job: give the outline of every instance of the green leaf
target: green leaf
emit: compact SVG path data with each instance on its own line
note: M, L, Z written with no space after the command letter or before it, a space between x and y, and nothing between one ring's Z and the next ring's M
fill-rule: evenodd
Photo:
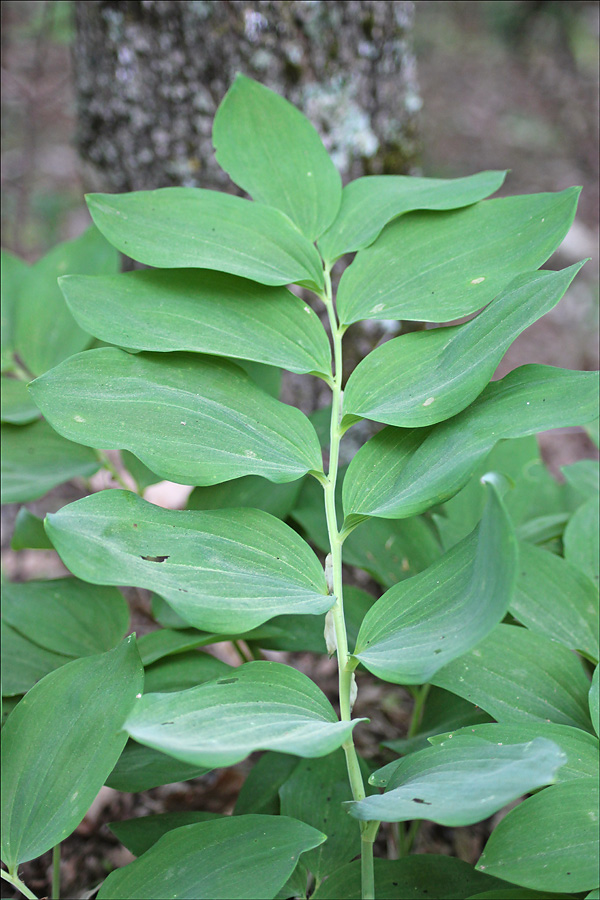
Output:
M313 873L317 882L360 854L360 832L342 804L351 799L352 793L349 784L344 751L340 748L336 752L315 760L302 760L279 789L281 801L281 814L301 820L327 834L327 841L307 854L302 863Z
M421 818L449 826L463 826L481 821L522 795L554 781L558 768L566 762L566 755L551 741L539 737L528 743L502 746L473 738L457 737L440 744L410 755L400 761L391 778L385 793L347 804L351 815L362 820L407 821Z
M315 372L331 377L331 352L326 333L318 317L308 305L283 287L266 287L246 279L208 270L170 270L140 271L109 277L66 276L60 279L60 287L77 321L88 331L104 341L123 347L149 351L191 351L257 361L301 373Z
M73 657L93 655L111 649L121 641L129 625L129 609L123 596L116 588L91 586L72 577L47 581L32 581L24 583L4 583L2 616L5 621L24 636L45 649Z
M596 733L600 738L600 683L599 666L596 666L593 674L591 686L589 690L589 706L592 723Z
M153 472L133 454L126 450L121 450L120 454L122 463L133 478L138 488L142 493L151 485L163 480L160 476Z
M3 248L0 257L1 287L1 301L0 305L1 313L0 344L1 356L0 360L2 372L11 370L14 365L13 355L15 348L15 337L17 310L20 304L21 292L30 270L29 266L21 259Z
M413 332L388 341L373 351L360 362L350 377L344 392L344 416L342 427L355 421L357 416L396 426L419 427L431 425L456 415L478 396L491 378L508 347L519 334L556 305L583 264L579 263L563 271L527 273L513 280L496 299L475 318L464 324L452 327Z
M499 880L487 877L462 860L446 856L426 854L410 856L399 860L374 859L375 893L378 900L406 900L410 898L443 898L447 900L462 900L475 890L482 890L507 884ZM320 885L312 896L313 900L361 900L361 862L357 860L341 868Z
M3 816L2 859L11 870L20 863L38 857L68 836L79 824L122 751L126 737L121 727L142 689L143 673L133 636L106 653L72 661L47 676L28 693L9 716L3 729L3 755L2 778Z
M450 498L464 486L479 463L500 439L521 437L554 428L579 424L595 417L598 401L595 374L537 365L526 365L514 370L501 380L488 385L473 404L453 418L431 428L401 429L388 426L368 441L354 457L344 480L343 500L346 517L371 515L392 518L410 517Z
M237 668L234 674L180 693L160 694L146 694L136 706L125 727L135 740L188 763L210 767L228 766L240 761L257 749L271 749L309 758L326 755L341 745L351 733L356 722L340 722L323 693L307 676L285 665L272 662L252 662Z
M323 842L325 836L309 826L288 817L250 816L224 818L186 826L167 833L135 862L110 874L98 892L98 900L138 900L159 897L169 900L186 896L189 900L226 900L233 897L243 900L267 900L273 898L292 873L301 854Z
M19 355L31 372L40 375L66 358L85 349L91 343L91 335L77 324L65 302L57 283L57 278L65 274L110 275L118 271L120 262L119 255L115 249L109 245L96 228L91 227L78 238L58 245L31 267L20 294L16 318L16 348Z
M561 471L569 485L580 495L587 499L592 495L600 491L600 474L598 464L596 460L588 459L584 459L567 466L562 466Z
M2 503L26 502L39 498L58 485L75 477L88 478L99 469L100 465L93 450L64 439L45 421L38 421L29 426L2 425Z
M471 176L453 179L422 178L410 176L369 176L356 179L343 188L340 210L335 220L319 241L319 248L326 262L332 263L345 253L363 249L371 244L379 235L386 224L401 214L417 210L450 210L470 205L484 199L500 188L507 173L503 171L484 171Z
M503 876L513 882L532 889L577 892L597 887L599 866L598 849L598 787L595 778L584 781L579 780L557 785L528 799L510 812L494 830L477 865L480 871Z
M250 813L256 813L272 815L279 815L281 810L279 789L290 776L299 763L299 759L291 755L272 751L264 753L250 771L240 790L233 813L235 815L242 815Z
M214 635L208 635L204 632L188 628L174 631L169 628L161 628L141 636L137 641L138 649L142 662L146 666L171 654L176 654L194 649L199 646L204 646L214 641Z
M566 760L557 773L556 782L560 783L580 778L593 778L597 775L598 759L598 739L587 732L570 726L545 723L522 722L518 724L490 723L468 726L446 734L439 734L429 740L434 745L459 737L468 737L487 740L498 745L529 742L538 737L543 737L552 741L566 754Z
M280 484L274 484L261 476L249 475L216 485L194 488L188 499L187 508L191 510L212 510L216 509L248 507L262 510L278 518L285 520L295 505L303 483L302 480ZM321 485L319 489L323 500Z
M433 677L432 682L465 698L481 707L502 723L521 723L525 721L552 722L590 730L590 724L587 703L588 681L579 660L562 645L546 637L515 626L501 624L475 648L460 658L448 664Z
M1 378L1 421L18 425L27 424L40 418L41 414L31 399L25 383L17 378L3 376Z
M24 693L47 674L71 661L69 657L49 651L35 644L20 634L3 621L1 632L1 668L2 696L16 696Z
M389 589L367 612L359 633L354 656L372 673L385 680L400 684L423 684L445 665L479 643L505 616L516 582L518 558L517 543L509 517L494 486L488 484L488 500L481 523L474 532L425 571Z
M597 587L600 582L600 504L598 495L590 497L573 515L566 526L563 539L565 558L574 566L582 571Z
M313 427L301 411L275 400L258 388L241 369L228 361L193 355L131 355L118 349L106 348L78 354L31 384L32 395L48 419L63 436L89 446L128 449L162 478L186 484L207 485L249 474L260 474L276 482L292 481L313 470L322 471L321 450Z
M323 570L315 554L296 532L276 518L259 510L240 509L182 512L159 508L126 491L110 490L96 493L47 516L46 528L55 547L68 568L79 577L94 584L126 584L155 590L165 597L176 612L196 628L230 634L247 631L278 615L324 613L334 601L328 593Z
M528 628L560 642L570 649L582 651L595 660L600 656L598 634L600 625L598 607L598 591L588 577L564 559L526 542L521 542L519 553L519 577L510 608L512 615Z
M249 376L253 383L275 399L279 398L281 392L282 376L282 370L273 366L247 360L237 360L237 364Z
M319 291L323 284L322 266L316 249L298 230L285 214L271 207L221 192L185 187L172 187L149 191L141 191L116 195L102 194L88 194L86 199L94 222L111 243L124 253L137 261L161 268L205 268L240 276L268 285L282 285L295 282L308 283Z
M11 541L11 549L18 551L19 550L28 548L33 549L54 549L52 544L45 532L42 519L32 514L25 506L21 506L16 518L13 534Z
M108 826L122 844L136 856L142 855L165 834L177 828L191 824L210 821L223 817L219 814L210 812L184 810L179 812L172 812L155 815L150 815L109 823Z
M513 889L507 889L486 891L469 897L468 900L573 900L573 894L557 893L553 893L533 891L525 888L515 888Z
M181 691L213 679L225 676L232 671L232 667L206 652L189 651L164 658L145 669L144 693Z
M257 82L239 73L217 110L213 126L213 141L217 161L236 183L255 199L278 209L287 215L310 241L316 240L335 218L341 202L342 188L340 175L326 151L316 130L304 115L284 98Z
M204 767L192 766L129 739L113 769L106 779L105 784L109 787L122 792L138 793L166 784L186 781L202 776L211 770Z
M580 188L571 188L556 194L538 194L494 199L449 212L412 212L389 224L371 247L360 251L352 265L347 268L340 281L337 306L341 323L347 325L365 319L395 319L442 322L461 317L484 307L518 275L539 268L560 244L573 221Z

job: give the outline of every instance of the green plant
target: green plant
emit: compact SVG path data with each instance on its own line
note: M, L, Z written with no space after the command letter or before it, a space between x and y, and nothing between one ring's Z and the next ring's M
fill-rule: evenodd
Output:
M113 246L154 269L124 274L68 274L58 280L84 342L32 371L30 415L47 421L10 426L9 457L21 477L28 430L42 428L69 447L120 449L139 490L104 490L67 505L41 523L25 509L18 519L13 546L54 546L75 579L7 585L4 616L14 657L9 696L21 696L3 727L4 876L31 897L18 878L18 865L56 846L76 827L101 784L136 791L238 763L256 750L267 751L249 774L231 818L183 812L113 824L113 831L140 859L108 875L98 898L231 897L574 897L598 885L593 855L598 714L597 568L593 546L598 487L594 465L583 462L566 469L566 485L556 483L541 464L534 435L541 430L588 423L598 416L595 375L530 364L489 383L505 350L519 333L557 304L582 264L560 271L539 271L573 222L578 191L489 200L505 176L495 171L451 181L387 176L359 179L344 188L314 129L296 109L261 85L239 76L214 119L217 160L253 200L185 187L87 199L95 224ZM356 752L352 709L364 670L389 683L407 686L416 698L408 736L388 746L402 756L374 772ZM532 794L496 827L476 868L452 857L408 855L421 819L454 827L479 822L525 794ZM351 325L366 319L422 320L438 324L483 310L466 324L404 334L373 350L352 372L343 391L342 337ZM332 388L329 428L279 401L273 367L320 378ZM338 658L340 716L314 682L293 667L261 658L263 649L327 651ZM149 588L159 629L137 640L126 638L127 612L117 585ZM195 485L187 511L162 510L137 495L159 478ZM345 469L339 465L341 437L363 418L386 426L367 441ZM398 823L401 859L372 859L379 822ZM343 584L342 562L362 568L386 589L381 598ZM245 662L229 667L197 648L234 640ZM326 313L332 343L312 306L285 288L289 283L308 290ZM330 272L338 259L357 250L334 297ZM24 501L47 491L50 481L30 491L22 477L8 499ZM79 471L54 471L53 485ZM92 335L109 346L88 349ZM324 567L306 539L326 555ZM329 459L325 468L316 425Z

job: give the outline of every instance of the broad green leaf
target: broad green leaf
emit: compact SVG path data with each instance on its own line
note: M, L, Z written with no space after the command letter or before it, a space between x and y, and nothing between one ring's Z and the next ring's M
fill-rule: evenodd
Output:
M44 529L43 520L30 512L25 506L21 506L17 515L15 522L13 534L11 541L11 549L15 550L19 550L28 548L33 549L53 549L53 546Z
M89 656L109 650L121 641L129 626L129 609L123 596L116 588L100 587L82 582L75 578L64 578L54 580L4 584L2 616L5 621L22 635L45 649L72 657Z
M39 856L67 837L79 824L122 751L126 738L121 726L142 690L143 674L133 635L108 653L71 661L36 684L11 713L3 728L2 802L3 806L2 859L9 868Z
M399 860L374 859L375 893L378 900L406 900L410 898L443 898L447 900L463 900L474 891L499 886L507 883L483 875L466 862L452 857L432 854L410 856ZM321 884L312 895L312 900L361 900L361 862L357 860L341 868Z
M476 895L472 895L466 900L573 900L573 894L540 892L527 889L528 888L514 888L512 889L506 889L485 891Z
M213 126L213 141L217 161L236 183L255 199L278 209L287 215L311 242L319 237L335 218L340 205L342 193L341 179L316 130L304 115L284 98L258 82L238 74L217 110Z
M370 671L382 679L400 684L422 684L430 681L435 672L480 642L505 616L512 596L517 576L518 550L513 527L495 486L488 484L488 501L480 524L473 533L423 572L390 588L367 612L359 633L354 656Z
M24 284L30 270L29 266L17 256L2 248L0 259L1 287L1 326L0 330L1 372L10 371L13 367L14 360L16 320L17 312L20 303L21 293Z
M208 270L169 270L141 271L109 277L66 276L60 279L60 286L76 319L86 330L105 341L122 347L150 351L190 351L257 361L301 373L315 372L325 375L331 374L331 352L326 333L318 317L308 305L283 287L267 287L243 278Z
M596 889L587 894L585 900L600 900L600 889Z
M152 664L145 670L144 693L180 691L207 681L224 676L233 671L232 667L215 657L205 652L188 651L170 656Z
M210 770L205 767L192 766L129 739L126 744L115 766L104 782L109 787L122 792L138 793L166 784L187 781L202 776Z
M322 471L321 450L313 427L301 411L273 399L257 387L241 369L228 361L195 355L131 354L109 347L76 355L30 385L33 397L55 429L69 439L94 447L128 449L160 477L185 484L208 485L249 474L260 474L276 482L292 481L312 470Z
M70 311L57 284L57 278L65 274L112 275L118 271L120 263L119 254L102 236L95 227L91 227L78 238L58 245L30 268L21 292L16 317L16 348L19 356L34 375L40 375L66 358L85 349L91 343L91 335L77 324Z
M557 304L583 264L579 263L563 271L529 273L518 277L488 306L475 318L464 324L452 327L413 332L388 341L373 351L360 362L350 377L344 392L344 416L342 427L361 417L392 425L406 427L421 427L431 425L456 415L478 396L491 378L507 349L518 335Z
M278 400L281 392L282 378L282 370L276 367L253 361L247 360L236 360L237 365L245 371L254 384L271 396Z
M500 875L510 881L532 889L577 892L591 889L598 885L599 876L598 833L598 818L599 798L596 778L560 784L529 798L510 812L494 830L477 864L477 869L493 875Z
M3 376L1 378L1 421L17 425L27 424L40 418L41 414L31 399L24 381L17 378Z
M152 616L159 625L163 626L163 630L170 629L188 629L188 623L177 614L167 602L164 598L157 594L153 593L151 599Z
M139 492L143 494L146 488L163 480L160 476L153 472L132 453L126 450L121 450L120 455L122 463L134 480Z
M327 835L327 841L307 854L302 863L314 874L317 883L360 854L360 832L342 804L351 799L352 793L349 783L344 752L341 748L333 753L315 760L302 760L280 788L281 814L304 821Z
M481 707L502 723L521 723L525 721L552 722L590 730L587 697L589 683L578 658L562 645L546 637L516 626L500 624L476 647L463 656L447 665L432 678L433 683L457 694Z
M589 698L589 706L592 723L596 733L600 738L600 683L599 666L596 666L593 674L591 687L590 687L588 696Z
M70 657L47 650L24 637L2 620L1 639L1 670L2 696L16 696L24 693L47 674L71 661Z
M107 239L122 252L140 262L161 268L205 268L240 276L268 285L282 285L295 282L308 283L319 290L323 284L322 266L316 248L300 232L285 214L267 205L216 191L182 187L172 187L149 191L141 191L116 195L104 194L89 194L86 199L94 222Z
M599 630L598 591L590 579L566 560L526 542L520 542L519 557L519 577L510 608L512 615L528 628L560 642L571 649L582 651L596 661L599 656Z
M599 746L597 738L585 731L570 726L545 723L524 722L517 724L488 723L463 727L450 733L437 735L429 740L434 745L456 738L468 737L487 740L498 745L529 742L538 737L543 737L552 741L566 754L566 761L559 770L556 777L557 783L583 778L593 778L597 775Z
M55 547L68 568L79 577L94 584L126 584L158 591L182 617L196 628L230 634L247 631L278 615L324 613L334 601L328 593L323 570L315 554L293 529L263 511L246 508L221 510L180 512L157 507L126 491L111 490L97 493L67 506L46 518L46 528Z
M488 385L473 404L451 419L431 428L401 429L388 426L368 441L354 457L344 480L343 500L346 517L367 515L394 518L410 517L450 498L464 486L479 463L500 439L522 437L553 428L579 424L595 417L598 402L595 373L579 372L538 365L527 365L514 370L501 380Z
M194 488L188 499L187 508L191 510L207 510L246 507L260 509L280 519L286 519L294 507L303 484L301 480L276 485L261 476L249 475L216 485ZM322 488L318 486L322 500Z
M561 192L510 197L485 201L462 209L445 212L422 211L406 214L387 226L373 245L358 253L352 265L347 268L340 281L337 304L340 320L345 326L364 319L395 319L442 322L461 317L484 307L518 275L539 268L560 244L574 218L580 188L571 188Z
M423 178L408 176L369 176L356 179L344 187L340 209L336 218L319 240L319 248L326 262L332 263L345 253L363 249L371 244L379 235L386 224L401 214L417 210L447 210L461 208L483 200L501 187L506 175L506 171L484 171L471 176L452 179Z
M597 418L585 426L585 430L588 436L593 443L598 449L600 446L600 418Z
M570 564L580 569L598 587L600 580L600 505L598 495L590 497L573 515L566 526L563 539L565 557Z
M597 460L588 459L584 459L570 465L561 467L561 471L569 485L579 494L588 499L592 494L600 492L600 474Z
M89 478L101 467L93 450L64 439L44 420L26 426L2 425L2 503L26 502L39 498L58 485L75 477Z
M290 776L299 763L299 759L291 755L268 750L255 764L246 778L239 793L233 813L235 815L241 815L252 813L274 815L280 815L281 807L279 789Z
M224 817L216 820L184 826L167 833L136 861L110 874L98 892L98 900L151 900L158 897L168 900L185 897L189 900L229 900L233 897L243 900L271 900L292 873L301 854L323 842L325 836L304 823L288 818L250 815L242 817Z
M324 694L307 676L283 664L271 662L252 662L237 668L234 674L182 692L166 694L146 694L136 706L126 723L126 731L137 741L193 765L219 767L233 765L258 749L270 749L310 758L326 755L341 745L348 738L357 722L340 722Z
M215 636L193 629L187 628L175 631L168 628L161 628L143 635L137 640L138 650L144 666L148 666L157 661L172 654L177 654L191 650L199 646L204 646L214 641Z
M222 817L219 813L183 810L179 812L171 812L155 815L150 815L109 823L108 826L122 844L136 856L142 855L166 833L180 827L201 822L211 821Z
M481 821L522 795L554 781L558 770L566 761L566 755L551 741L539 737L528 743L500 746L481 740L458 737L402 758L393 774L385 793L346 804L351 815L362 820L406 821L421 818L449 826L463 826Z

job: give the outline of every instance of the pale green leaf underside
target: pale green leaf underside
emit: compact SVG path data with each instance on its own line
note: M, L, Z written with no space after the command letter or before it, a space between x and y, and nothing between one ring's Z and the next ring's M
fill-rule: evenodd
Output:
M126 584L155 590L164 596L179 615L196 628L230 634L250 630L276 615L324 613L334 601L327 591L323 570L315 554L296 532L278 519L262 511L251 508L184 512L162 509L141 499L131 492L111 490L97 493L67 506L46 518L46 528L57 551L69 569L80 578L95 584Z
M338 296L338 309L341 322L347 325L363 319L398 319L443 322L469 314L485 306L519 274L536 269L544 263L561 242L573 220L580 188L571 188L560 193L528 195L488 200L463 209L446 212L413 212L401 217L386 227L375 243L359 253L340 281Z
M287 666L273 662L252 662L239 667L229 676L186 691L166 694L146 694L136 705L125 726L129 734L137 741L190 764L211 767L222 767L235 764L256 750L274 750L308 758L327 755L339 747L348 738L357 722L340 722L324 694L307 676Z
M422 684L428 682L436 671L478 643L504 618L511 598L517 574L517 544L513 528L502 502L493 486L488 485L488 501L480 524L475 531L425 571L391 588L367 612L360 630L354 655L379 678L401 684Z
M568 725L587 730L591 728L588 707L588 682L579 659L564 646L546 637L512 625L500 624L476 647L435 674L432 683L451 691L484 709L501 723L546 722Z
M60 286L75 317L87 331L106 342L126 348L150 351L191 351L256 361L300 373L317 372L324 375L331 374L331 351L325 331L313 310L284 287L270 287L224 273L205 270L176 269L136 272L110 277L67 276L60 279Z
M1 379L1 404L0 421L17 425L27 424L40 418L41 414L33 402L27 390L26 383L16 378L10 378L3 375Z
M402 518L416 515L456 494L466 483L478 464L499 440L526 436L554 428L581 424L594 418L598 410L597 373L573 371L538 365L527 365L514 370L503 379L488 385L473 404L453 418L428 429L402 429L388 426L364 445L351 462L344 483L343 498L345 515L372 515L387 518Z
M528 743L501 746L481 740L458 737L402 758L394 772L385 793L347 804L351 815L363 820L406 821L416 819L425 819L449 826L462 826L481 821L523 794L552 782L558 769L567 759L556 743L539 737Z
M373 242L387 223L400 214L418 210L449 210L463 207L484 199L497 190L502 184L506 175L506 171L486 171L470 176L453 179L422 178L409 176L369 176L356 179L344 187L340 209L336 218L319 241L319 248L325 260L331 264L343 254L365 248Z
M477 397L491 378L508 347L519 334L556 305L581 267L582 262L560 272L539 272L518 276L479 316L463 325L409 333L389 341L377 348L361 361L350 377L344 392L344 412L349 417L358 416L391 425L405 427L421 427L431 425L456 415Z
M217 110L213 126L213 140L217 161L236 183L255 199L278 209L287 215L311 242L319 237L336 216L342 196L341 179L316 130L305 116L288 101L260 83L239 74Z
M599 797L597 778L556 785L526 800L504 818L493 832L477 865L477 869L493 875L500 875L514 883L539 890L577 892L596 887L599 881L598 824Z
M126 739L121 727L142 688L143 672L133 636L107 653L71 661L35 685L8 717L3 729L2 795L3 801L2 858L9 867L39 856L67 837L80 822L121 753Z
M184 826L167 833L136 861L110 874L98 892L98 900L151 900L158 897L169 900L185 897L189 900L229 900L234 897L240 900L271 900L291 875L301 854L323 842L326 836L302 822L290 818L251 815L235 817L224 817L217 820Z
M34 399L56 430L69 439L94 447L128 449L162 478L186 484L208 485L249 474L259 474L275 482L293 481L312 470L322 471L321 452L315 430L303 413L276 400L257 387L241 369L228 361L188 354L174 355L154 354L132 355L110 347L78 354L35 381L30 387Z
M213 269L244 277L268 285L282 285L295 282L310 282L319 290L323 284L322 266L316 249L301 233L287 216L272 207L220 192L187 187L172 187L149 191L141 191L116 195L104 194L91 194L87 196L88 207L96 225L109 241L122 252L140 262L160 268L196 268Z

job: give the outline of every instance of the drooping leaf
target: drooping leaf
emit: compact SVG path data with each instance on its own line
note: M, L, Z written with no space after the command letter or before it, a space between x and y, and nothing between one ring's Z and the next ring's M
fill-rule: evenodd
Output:
M230 634L248 631L276 615L324 613L334 601L328 594L323 570L315 554L296 532L279 520L260 510L236 509L180 512L157 507L126 491L110 490L100 492L68 505L46 518L46 528L55 547L69 569L79 577L94 584L126 584L155 590L165 597L176 612L196 628Z
M164 658L145 668L144 693L180 691L219 677L224 677L233 670L231 666L206 652L188 651Z
M21 291L30 270L28 265L22 260L2 247L0 259L1 289L1 307L0 349L1 353L0 362L1 372L10 371L14 366L15 335L17 311L20 301Z
M28 548L33 549L53 549L53 546L44 529L43 520L30 512L25 506L21 506L16 518L11 543L11 549L15 550L19 550Z
M221 818L221 814L210 812L186 810L171 812L154 815L150 815L109 823L108 826L122 844L136 856L141 856L165 834L179 827L200 822L206 822Z
M365 248L377 238L385 225L400 214L418 210L446 210L462 208L484 199L500 188L506 176L506 171L484 171L471 176L451 179L424 178L409 176L369 176L356 179L344 187L340 209L336 218L319 241L319 248L324 258L330 265L343 254Z
M588 681L579 660L561 644L521 627L501 624L476 647L463 656L447 665L432 678L432 682L465 698L483 708L502 723L522 723L526 721L549 722L568 725L589 730L590 724L587 703Z
M276 482L293 481L311 470L322 471L321 451L312 425L299 410L276 401L254 385L240 368L224 360L192 355L129 354L117 349L105 348L78 354L35 381L30 388L36 401L55 429L67 438L89 446L130 450L162 478L186 484L207 485L249 474L260 474Z
M166 694L146 694L136 706L125 727L135 740L191 764L215 767L232 765L256 750L271 749L309 758L326 755L341 745L348 737L357 721L340 723L323 693L307 676L283 664L263 661L249 663L237 668L233 674L182 692Z
M491 482L488 486L488 500L481 523L474 532L425 571L391 588L374 604L366 615L359 634L354 655L367 669L385 680L401 684L422 684L429 681L436 671L477 644L504 618L511 600L517 576L518 550L513 528L501 499Z
M566 527L563 538L565 557L567 561L580 570L598 587L600 580L600 504L598 495L592 496L573 514Z
M71 661L46 677L29 692L11 713L3 728L2 802L3 806L2 858L9 868L40 855L67 837L80 822L119 756L126 740L122 725L142 689L143 673L134 638L130 637L108 653Z
M340 281L337 306L341 322L346 325L365 319L398 319L443 322L469 314L485 306L518 275L539 268L559 245L573 221L580 188L571 188L561 192L510 197L485 201L462 209L445 212L413 212L400 217L386 227L374 244L359 253Z
M341 179L316 130L304 115L283 97L256 81L238 74L218 108L213 125L213 140L217 161L236 183L255 199L278 209L287 215L311 242L319 237L335 218L340 205L342 193Z
M453 418L431 428L401 429L388 426L369 440L353 459L344 480L343 498L345 517L370 515L391 518L410 517L450 498L464 486L479 463L499 440L534 434L548 429L579 424L595 416L598 402L595 373L579 372L538 365L527 365L514 370L501 380L490 384L473 404Z
M528 799L508 813L493 832L477 864L477 869L490 874L501 875L512 882L532 889L577 892L596 887L599 879L598 828L598 815L599 801L597 779L591 778L556 785Z
M528 273L513 280L496 299L475 318L464 324L452 327L413 332L388 341L373 351L360 362L350 377L344 391L344 422L350 423L361 417L400 427L423 427L448 419L467 407L481 392L492 376L507 349L518 335L557 304L583 264L579 263L562 271Z
M190 351L257 361L301 373L316 372L327 376L331 371L331 351L325 331L317 316L309 306L284 287L267 287L239 277L209 270L176 269L172 270L139 271L111 277L66 276L60 279L60 286L76 319L86 330L105 341L122 347L148 351Z
M1 378L1 409L0 418L3 422L19 425L27 424L41 417L41 414L31 399L24 381L17 378L3 376Z
M216 191L182 187L171 187L150 191L141 191L116 195L102 194L87 194L88 207L96 225L109 241L122 252L140 262L161 268L205 268L241 276L268 285L282 285L295 282L308 283L320 290L323 283L322 267L316 249L282 212L266 205Z
M58 668L71 661L70 657L47 650L24 637L3 621L1 632L1 670L2 692L3 696L16 696L24 693L46 675Z
M294 507L303 484L302 480L280 484L275 484L259 476L249 475L241 478L231 480L217 485L195 488L188 498L187 508L191 510L210 510L214 509L248 507L262 510L281 519L286 519ZM319 485L319 489L322 498L322 490Z
M481 740L457 737L403 758L394 772L385 793L348 803L350 815L363 820L406 821L421 818L451 826L462 826L481 821L523 794L555 781L557 771L566 761L566 755L551 741L539 737L528 743L500 746Z
M301 854L323 842L326 836L305 824L288 817L251 816L225 817L216 820L189 825L168 832L136 861L110 874L98 892L98 900L148 900L159 897L169 900L186 896L190 900L229 900L232 896L244 900L271 900L290 876Z
M150 747L144 746L132 740L128 740L116 764L104 782L108 787L123 792L137 793L167 784L186 781L202 776L211 770L205 767L193 766L175 759Z
M129 625L129 610L123 595L115 588L87 584L75 578L65 578L54 580L4 584L2 617L5 621L22 635L45 649L72 657L89 656L112 649L123 637Z
M233 813L233 815L242 815L250 813L274 815L279 815L281 810L279 790L299 764L298 758L288 754L269 751L264 753L250 771L240 790Z
M75 477L88 478L99 469L100 465L93 450L64 439L46 421L38 421L26 426L2 425L2 503L26 502L39 498L56 486Z
M526 542L520 542L519 557L519 577L510 609L513 616L530 629L559 641L570 649L582 651L596 661L599 656L599 632L598 591L590 579L566 560Z

